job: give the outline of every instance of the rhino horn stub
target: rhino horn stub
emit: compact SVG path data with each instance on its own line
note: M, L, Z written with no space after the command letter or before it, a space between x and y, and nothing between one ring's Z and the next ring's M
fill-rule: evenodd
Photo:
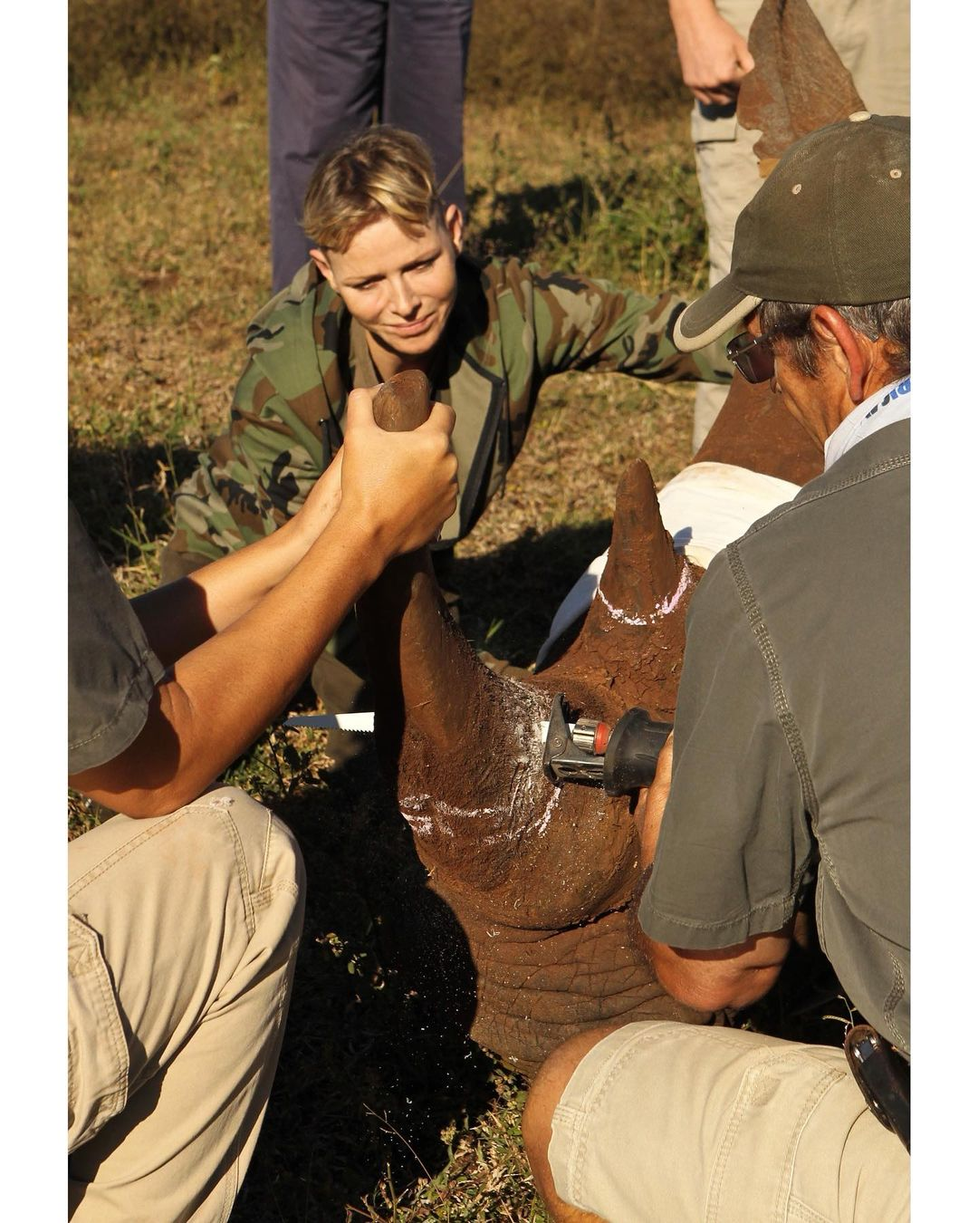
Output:
M415 730L444 752L471 737L476 754L486 732L485 717L495 704L491 691L502 683L480 661L451 618L440 592L433 570L428 565L412 574L407 605L401 626L399 658L405 713Z
M604 600L627 617L639 618L651 612L674 594L682 568L682 561L675 553L672 537L663 524L655 488L648 466L640 459L632 462L622 476L618 486L612 538L607 561L598 587Z

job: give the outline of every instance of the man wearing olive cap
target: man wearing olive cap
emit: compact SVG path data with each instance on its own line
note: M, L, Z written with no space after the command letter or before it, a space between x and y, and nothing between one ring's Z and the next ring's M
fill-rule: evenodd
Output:
M692 351L742 322L727 354L748 381L772 380L786 407L825 448L825 472L716 556L691 601L674 736L636 813L643 866L636 935L668 990L686 1004L712 1010L744 1008L770 990L785 960L800 904L813 886L820 941L858 1017L846 1049L789 1042L751 1031L650 1022L586 1032L557 1050L535 1080L524 1116L524 1134L538 1187L557 1223L706 1220L895 1220L909 1218L910 953L909 948L909 119L857 113L795 143L737 220L730 274L687 308L674 330L677 347ZM881 1068L880 1083L864 1092L850 1068L862 1058Z

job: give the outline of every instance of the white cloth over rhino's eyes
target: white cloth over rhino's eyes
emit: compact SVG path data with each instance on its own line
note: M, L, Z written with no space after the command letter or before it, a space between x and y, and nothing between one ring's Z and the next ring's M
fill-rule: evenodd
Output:
M796 484L737 466L714 462L692 464L664 486L658 496L663 523L673 537L675 550L705 569L718 551L742 535L755 522L777 506L793 499L801 487ZM596 558L567 594L554 616L548 637L537 656L537 666L542 662L554 641L588 608L595 595L607 558L605 552Z

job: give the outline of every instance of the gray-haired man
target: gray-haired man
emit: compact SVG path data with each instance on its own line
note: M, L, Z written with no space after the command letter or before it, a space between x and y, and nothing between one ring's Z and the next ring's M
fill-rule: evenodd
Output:
M728 345L728 356L751 382L772 378L790 412L825 446L826 472L716 556L692 601L674 736L636 816L646 874L639 904L640 938L662 982L681 1001L707 1009L742 1008L765 994L780 973L802 897L814 885L820 940L854 1006L872 1026L842 1049L797 1044L737 1029L645 1023L587 1033L559 1049L542 1069L528 1100L523 1129L538 1187L558 1223L701 1220L895 1220L909 1217L909 1185L908 1120L910 1036L909 857L909 120L860 113L797 141L737 220L731 273L685 311L675 331L677 345L692 351L743 320L746 330ZM894 1091L863 1096L846 1055L881 1063Z

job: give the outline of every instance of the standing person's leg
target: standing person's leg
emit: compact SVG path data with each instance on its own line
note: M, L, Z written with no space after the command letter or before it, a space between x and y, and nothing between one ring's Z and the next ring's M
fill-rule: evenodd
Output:
M432 152L438 183L443 184L442 199L466 211L464 174L463 127L464 83L471 26L472 0L391 0L388 30L382 120L406 129L423 139Z
M752 144L758 139L758 132L749 132L738 124L734 139L712 139L695 143L695 157L699 184L708 226L709 282L711 287L729 273L736 218L761 184ZM699 383L695 391L692 454L698 451L725 401L730 389L728 385Z
M269 0L267 18L269 159L273 292L285 287L308 257L309 243L300 227L302 201L309 177L320 156L369 123L373 110L380 107L388 0Z
M870 112L882 115L910 115L910 0L810 0L810 6L831 44L850 73L857 91Z
M119 815L69 845L69 1210L75 1222L226 1220L254 1149L274 1077L287 1011L304 906L304 871L299 850L289 830L265 808L237 789L221 788L166 817L138 821Z
M735 220L761 184L753 145L760 133L748 133L737 123L734 104L725 107L707 106L697 101L693 105L691 132L695 153L696 169L708 232L709 280L710 287L729 273ZM695 395L692 450L695 454L712 426L729 392L729 386L698 384ZM717 0L717 12L746 39L761 0Z

